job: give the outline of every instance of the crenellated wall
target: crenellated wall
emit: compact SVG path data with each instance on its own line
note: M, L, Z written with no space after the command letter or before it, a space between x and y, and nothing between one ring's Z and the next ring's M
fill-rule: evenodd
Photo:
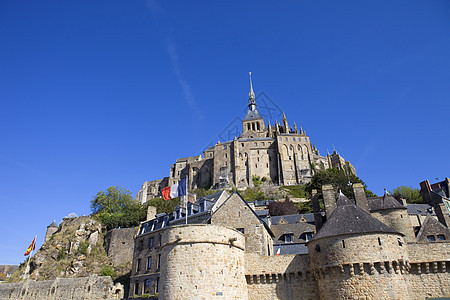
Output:
M408 269L408 257L405 244L399 234L378 233L380 234L357 234L350 236L339 236L314 240L308 244L309 254L311 258L311 268L318 285L321 299L338 299L353 298L376 299L409 299L410 295L405 275Z
M309 259L308 255L263 256L252 253L245 253L245 273L249 300L254 299L281 299L285 300L292 299L319 299L317 283L309 270Z

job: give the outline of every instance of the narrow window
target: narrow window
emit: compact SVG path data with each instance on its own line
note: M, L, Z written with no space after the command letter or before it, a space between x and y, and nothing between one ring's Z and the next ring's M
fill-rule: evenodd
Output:
M154 238L153 237L149 239L149 249L152 249L153 248Z
M381 240L379 236L378 239L378 243L381 247L382 243L381 245Z
M141 259L138 259L137 262L136 271L139 272L140 272L141 266Z
M251 129L250 125L251 126L249 122L247 125L247 129L250 130Z
M285 141L287 142L288 141L288 137L285 137Z
M139 282L136 282L135 285L135 294L138 295L139 295L140 289L140 287Z
M266 143L262 142L261 145L264 146L265 144Z
M244 228L237 228L237 230L244 234L245 232Z
M241 143L241 146L244 147L244 143Z
M317 252L320 252L320 246L318 243L315 248L316 253Z
M260 128L260 123L257 123L257 129L259 132Z
M344 249L345 247L345 242L346 241L342 240L342 245Z
M151 269L152 258L150 255L148 258L148 265L147 270L150 271Z
M157 268L160 269L161 265L161 254L159 254L158 257L158 261Z
M160 292L159 291L159 278L158 276L156 283L156 293Z
M150 279L146 279L144 283L144 293L150 294L151 292L151 279L149 278Z
M255 168L257 168L257 164L255 164Z
M257 146L257 142L254 142L254 146Z
M403 246L403 243L400 238L397 238L397 239L399 246Z
M294 142L296 140L294 136L293 139Z

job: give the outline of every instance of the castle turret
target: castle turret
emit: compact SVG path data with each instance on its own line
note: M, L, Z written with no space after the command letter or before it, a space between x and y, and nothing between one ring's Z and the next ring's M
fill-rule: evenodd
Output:
M409 299L410 297L404 273L408 271L408 256L402 234L384 224L356 205L340 192L336 208L326 222L313 238L307 243L313 273L318 283L320 299L347 299L356 297L367 299Z
M59 228L55 221L53 221L48 227L47 225L47 229L45 237L45 242L49 240L50 238Z

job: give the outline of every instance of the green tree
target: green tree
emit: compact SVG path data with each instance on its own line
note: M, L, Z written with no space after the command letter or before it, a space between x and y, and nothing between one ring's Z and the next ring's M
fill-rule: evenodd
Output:
M137 226L139 222L144 220L146 216L146 212L138 201L134 200L130 191L127 190L118 186L108 188L106 191L100 191L91 201L91 209L98 220L109 229L120 227L130 227Z
M167 200L165 200L161 197L156 197L146 202L145 207L146 208L149 206L155 206L157 210L157 214L162 213L170 213L174 211L176 206L180 204L180 199L179 197Z
M400 186L395 188L389 193L392 195L397 199L401 198L405 199L409 203L423 203L423 199L421 195L420 194L420 189L415 188L406 186Z
M321 190L323 185L330 184L337 190L341 190L346 196L351 197L353 192L352 189L352 183L361 183L365 186L366 196L376 196L374 193L368 190L366 184L358 177L352 173L348 174L342 170L340 170L333 168L329 168L331 169L321 170L315 173L315 174L312 178L311 182L306 185L306 190L310 193L315 188L321 197Z

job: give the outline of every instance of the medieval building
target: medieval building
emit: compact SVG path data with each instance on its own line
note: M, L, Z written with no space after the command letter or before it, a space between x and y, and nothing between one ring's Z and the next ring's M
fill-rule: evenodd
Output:
M317 211L319 198L314 195L312 199L315 209L314 214L271 217L266 210L255 210L236 192L231 195L224 191L187 203L187 210L179 205L173 213L155 215L155 209L150 213L147 221L142 223L135 238L133 263L130 280L129 297L158 294L160 299L352 299L427 299L450 296L450 230L432 214L433 207L427 204L414 204L411 209L386 193L383 197L366 198L363 185L353 184L353 199L337 192L330 186L322 186L324 209Z
M310 138L302 128L298 128L294 121L292 128L283 112L282 122L271 125L270 121L266 122L258 111L252 84L250 77L250 86L248 110L242 122L242 131L239 137L235 137L232 141L217 142L214 146L207 148L202 155L180 158L170 167L169 177L160 180L148 181L144 183L136 198L143 203L154 197L160 195L162 188L175 183L188 175L189 189L202 188L221 188L228 187L245 188L253 185L252 178L258 176L269 184L282 185L294 185L308 183L316 170L335 168L351 173L356 174L354 167L335 151L325 156L321 156L318 149L311 142Z

